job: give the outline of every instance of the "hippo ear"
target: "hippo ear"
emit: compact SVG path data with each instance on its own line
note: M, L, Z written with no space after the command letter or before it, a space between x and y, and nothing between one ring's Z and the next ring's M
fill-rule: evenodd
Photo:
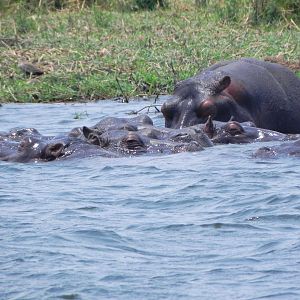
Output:
M84 125L82 129L84 136L84 137L88 139L90 134L93 133L93 130L85 126Z
M231 78L229 76L225 76L223 77L219 80L217 81L215 86L213 88L213 93L216 94L220 93L224 90L229 86L231 82Z
M213 123L213 121L211 116L210 114L204 126L204 131L207 135L209 138L213 138L216 133L216 128Z
M62 143L52 143L54 144L49 144L44 151L44 158L48 160L54 160L64 154L63 149L64 151L64 144Z

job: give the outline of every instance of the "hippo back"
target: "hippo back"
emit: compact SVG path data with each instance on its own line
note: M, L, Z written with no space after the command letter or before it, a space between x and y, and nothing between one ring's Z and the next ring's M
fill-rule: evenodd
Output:
M255 124L259 127L266 128L287 133L296 133L300 132L300 120L299 116L300 108L300 79L289 69L279 64L262 61L250 58L244 58L239 60L222 62L214 65L198 75L203 74L210 72L220 72L231 77L233 82L236 82L245 88L245 96L240 104L248 109L253 117Z

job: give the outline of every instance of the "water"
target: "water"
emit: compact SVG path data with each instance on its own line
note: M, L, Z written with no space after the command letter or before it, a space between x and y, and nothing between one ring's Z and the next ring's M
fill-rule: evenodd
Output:
M48 163L24 164L0 162L0 299L223 299L300 299L300 159L282 158L278 160L260 160L251 158L251 152L262 144L247 145L225 145L207 149L201 152L161 156L145 156L129 158L107 158L99 157ZM104 116L127 116L126 112L144 107L147 102L125 104L108 102L67 105L62 104L42 105L5 105L0 108L1 131L16 127L34 127L44 134L57 134L82 125L93 125ZM162 115L151 113L155 124L163 126Z

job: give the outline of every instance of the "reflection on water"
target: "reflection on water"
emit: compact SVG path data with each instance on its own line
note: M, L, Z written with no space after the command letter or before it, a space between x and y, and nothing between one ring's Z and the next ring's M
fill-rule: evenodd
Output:
M274 161L255 160L249 156L259 145L225 145L210 148L198 153L185 153L155 157L111 158L96 157L72 161L32 164L20 164L0 162L0 299L266 299L300 299L300 263L300 159L281 159ZM35 127L43 134L56 134L68 131L76 126L93 125L101 118L108 116L127 116L126 113L147 106L148 102L133 102L125 104L107 101L87 104L17 105L11 104L0 107L1 132L16 127ZM163 126L163 120L160 114L150 113L156 125ZM85 112L78 118L73 118L81 112Z

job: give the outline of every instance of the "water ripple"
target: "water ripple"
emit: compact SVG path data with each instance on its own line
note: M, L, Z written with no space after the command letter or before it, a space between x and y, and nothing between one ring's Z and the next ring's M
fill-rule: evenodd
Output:
M182 153L174 155L108 159L91 158L74 161L60 161L51 163L21 164L0 162L0 299L219 299L300 299L300 263L300 199L299 186L300 172L300 160L283 159L264 161L251 158L251 154L262 145L250 144L246 145L223 145L211 148L198 153ZM107 116L124 116L127 110L135 110L142 104L134 101L125 105L105 101L100 103L64 105L26 105L4 104L0 111L1 130L7 130L14 126L35 127L45 134L57 134L82 125L92 126L101 118ZM75 110L83 110L89 112L85 120L73 120ZM153 114L156 125L163 126L163 118Z

